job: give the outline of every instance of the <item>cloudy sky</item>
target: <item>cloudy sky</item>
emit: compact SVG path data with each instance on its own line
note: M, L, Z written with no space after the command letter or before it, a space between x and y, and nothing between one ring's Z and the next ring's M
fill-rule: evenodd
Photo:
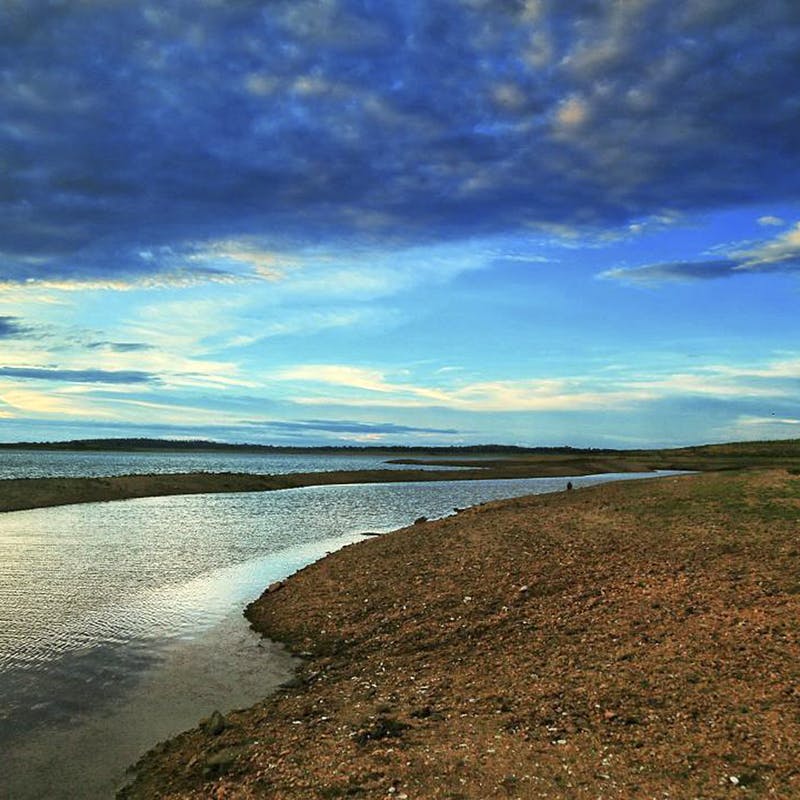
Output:
M793 0L368 0L7 0L0 5L0 441L149 435L276 443L499 443L631 446L800 437L800 4Z

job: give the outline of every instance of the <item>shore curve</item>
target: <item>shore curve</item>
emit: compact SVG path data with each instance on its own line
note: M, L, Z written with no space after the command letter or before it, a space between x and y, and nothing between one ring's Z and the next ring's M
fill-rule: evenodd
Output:
M309 566L254 602L246 612L254 628L304 654L305 661L292 683L255 707L230 715L221 734L194 729L158 747L137 764L137 780L121 795L128 800L210 798L414 797L423 798L728 797L733 789L751 796L800 797L800 776L796 768L800 644L791 632L800 629L797 522L800 517L800 479L782 470L736 474L712 474L617 484L491 503L344 548Z

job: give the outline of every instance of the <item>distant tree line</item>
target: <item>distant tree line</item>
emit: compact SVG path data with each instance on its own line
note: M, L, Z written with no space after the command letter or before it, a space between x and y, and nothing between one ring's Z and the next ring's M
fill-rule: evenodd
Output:
M528 447L491 444L458 446L358 445L300 446L223 443L205 440L173 440L141 438L105 438L62 441L0 443L0 449L22 449L78 451L178 451L182 452L203 451L281 453L411 453L425 455L547 454L564 455L587 453L608 454L624 452L610 449L574 448L569 446L553 447Z
M499 455L608 456L619 455L647 457L657 453L679 456L696 455L767 458L776 456L797 457L800 453L800 439L711 444L672 448L648 449L578 448L569 446L547 447L530 447L494 444L442 446L396 445L328 445L324 446L274 445L218 442L206 440L174 440L143 438L100 438L63 441L0 443L0 450L101 451L161 451L184 452L207 451L216 452L310 454L390 454L405 456L475 456Z

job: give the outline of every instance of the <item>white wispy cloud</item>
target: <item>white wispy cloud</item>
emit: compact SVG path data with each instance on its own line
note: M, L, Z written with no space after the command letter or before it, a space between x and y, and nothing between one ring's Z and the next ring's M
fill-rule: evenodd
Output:
M208 270L177 270L153 274L122 276L111 278L100 278L77 275L73 278L39 278L29 277L19 280L0 280L0 292L40 291L71 292L107 291L120 292L194 287L205 283L236 284L251 279L247 276Z
M770 379L787 378L800 380L800 358L787 358L768 362L760 366L746 365L738 365L734 366L717 364L707 367L708 371L724 376L736 378L765 378Z
M580 376L565 378L536 378L464 382L456 380L447 385L441 382L449 373L438 369L435 385L423 385L393 371L340 364L306 364L280 370L272 376L276 380L289 382L303 388L292 395L293 402L303 405L344 405L369 407L380 406L403 408L443 407L455 410L481 412L574 411L609 408L620 409L639 403L677 396L698 396L723 399L776 398L791 396L793 390L786 380L800 377L800 360L789 359L756 366L702 366L691 372L646 375L632 370L622 371L615 377Z
M13 409L15 413L6 412L6 416L14 416L25 415L39 416L43 415L67 418L114 418L114 414L99 408L81 398L74 398L53 390L43 391L22 387L17 384L3 382L0 386L0 400Z
M386 372L345 365L318 365L298 366L280 371L273 377L282 380L313 385L320 384L347 391L339 394L321 394L313 392L292 397L295 403L313 405L332 404L361 406L391 406L407 408L444 407L458 410L488 412L585 409L624 404L650 398L651 394L646 388L632 387L621 389L590 389L587 382L572 380L544 379L485 381L446 387L433 387L390 379Z
M778 269L782 266L793 268L800 268L800 222L796 222L791 229L774 239L760 244L752 248L732 253L732 257L739 262L734 269L738 271L764 271Z
M741 426L800 426L800 419L796 418L784 418L773 416L766 417L750 416L742 416L737 420L737 424Z
M224 274L230 274L244 279L256 277L271 281L277 281L284 277L288 270L296 269L302 266L302 262L298 257L277 251L270 250L257 239L252 237L211 241L196 245L196 249L187 256L187 261L218 269Z
M741 380L727 379L717 373L709 372L676 374L665 378L637 381L636 384L644 390L650 390L654 396L681 395L697 395L720 398L776 397L789 395L789 390L767 385L758 385Z

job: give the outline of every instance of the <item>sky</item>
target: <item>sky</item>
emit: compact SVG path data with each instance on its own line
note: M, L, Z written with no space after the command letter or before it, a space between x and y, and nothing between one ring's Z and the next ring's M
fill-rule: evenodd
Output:
M290 445L349 444L453 445L478 443L635 447L800 437L800 4L792 0L140 0L5 0L0 6L0 441L149 436Z

